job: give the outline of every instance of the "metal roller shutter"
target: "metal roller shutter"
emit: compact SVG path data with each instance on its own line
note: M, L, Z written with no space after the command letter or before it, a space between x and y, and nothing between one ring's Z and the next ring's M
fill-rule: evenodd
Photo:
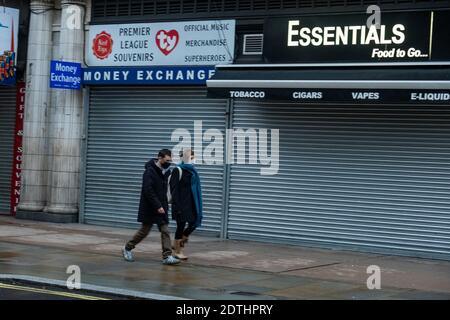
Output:
M235 101L233 108L233 128L280 128L280 168L277 176L261 176L256 166L231 165L228 235L233 239L256 239L331 247L337 247L384 253L388 252L405 253L414 255L450 258L450 111L449 107L424 106L327 106Z
M225 130L226 110L226 100L207 99L205 89L183 88L105 87L93 87L90 92L90 99L84 201L84 219L85 223L119 226L135 226L136 222L144 164L150 157L154 157L161 148L171 148L178 143L171 141L171 133L178 128L187 128L194 139L194 120L203 120L203 131L212 128ZM200 230L217 234L220 230L223 211L223 182L224 170L223 166L214 166L198 165L199 171L202 178L204 205L204 222Z
M12 87L1 87L0 90L0 214L10 214L11 184L11 180L13 161L15 120L16 104L16 88Z

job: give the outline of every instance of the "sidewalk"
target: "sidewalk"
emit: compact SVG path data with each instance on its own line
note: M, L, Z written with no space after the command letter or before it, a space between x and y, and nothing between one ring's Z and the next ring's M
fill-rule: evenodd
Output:
M91 285L124 289L178 298L197 299L269 300L284 299L450 299L450 261L428 260L393 256L329 250L243 241L222 240L208 237L192 236L185 251L191 259L177 266L165 266L161 264L161 247L157 228L153 229L151 235L134 250L136 262L128 263L123 260L120 251L126 241L134 234L135 230L75 224L55 224L20 220L0 216L0 274L16 274L65 281L68 277L66 270L69 265L79 265L82 273L82 282ZM368 290L366 284L368 276L366 270L371 264L381 267L381 290Z

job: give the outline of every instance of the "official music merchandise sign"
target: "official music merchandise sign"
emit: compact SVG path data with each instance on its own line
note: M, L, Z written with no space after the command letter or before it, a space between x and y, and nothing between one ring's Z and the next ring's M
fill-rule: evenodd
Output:
M263 54L266 63L337 63L406 62L450 61L450 43L448 35L450 27L450 11L421 11L419 12L403 12L389 13L381 12L381 18L379 28L375 25L367 25L367 21L370 15L361 14L314 16L282 18L268 18L265 23L264 30L264 45Z
M228 64L233 62L234 56L235 28L235 20L215 20L213 21L171 22L163 23L148 23L112 25L91 25L87 41L86 52L87 63L89 67L100 66L131 66L192 65L207 65Z

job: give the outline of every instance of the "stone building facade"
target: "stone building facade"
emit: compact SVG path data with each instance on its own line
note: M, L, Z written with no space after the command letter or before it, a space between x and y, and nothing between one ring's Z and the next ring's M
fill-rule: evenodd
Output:
M30 26L26 72L26 111L24 121L22 184L21 199L18 207L17 218L34 219L63 222L75 222L78 218L80 155L80 149L82 126L82 91L70 90L57 90L49 88L50 60L59 60L83 63L85 26L87 22L89 1L48 1L30 1Z

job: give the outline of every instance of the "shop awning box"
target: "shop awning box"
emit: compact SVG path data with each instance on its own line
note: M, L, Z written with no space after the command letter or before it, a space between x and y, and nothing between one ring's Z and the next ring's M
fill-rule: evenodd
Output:
M450 65L440 64L417 66L404 65L400 66L380 65L369 65L328 66L320 65L285 66L281 65L238 65L218 66L214 76L207 83L209 97L260 100L277 100L319 103L380 103L384 104L399 103L442 104L450 104Z

